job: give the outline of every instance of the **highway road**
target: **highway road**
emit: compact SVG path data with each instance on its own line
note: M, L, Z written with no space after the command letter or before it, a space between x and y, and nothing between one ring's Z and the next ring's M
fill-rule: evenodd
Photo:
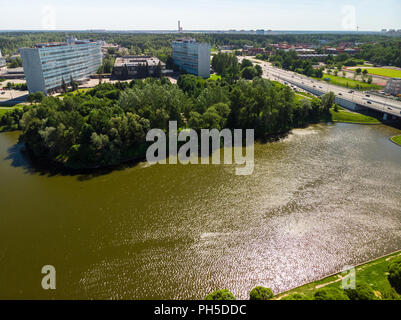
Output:
M385 114L401 117L401 102L395 101L389 98L375 95L367 92L357 91L333 85L323 81L319 81L297 73L273 67L270 63L259 60L252 57L239 57L240 61L245 58L250 60L255 63L258 63L263 68L263 77L273 80L292 86L298 87L303 89L307 88L312 90L316 90L324 93L333 92L338 98L342 98L368 108L387 113Z

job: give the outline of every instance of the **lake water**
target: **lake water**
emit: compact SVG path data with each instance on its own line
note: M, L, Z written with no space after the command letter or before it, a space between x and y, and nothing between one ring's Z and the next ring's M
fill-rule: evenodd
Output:
M255 170L251 176L235 176L234 166L159 165L149 166L143 163L107 173L92 175L71 175L35 170L19 149L17 132L0 134L0 298L135 299L201 299L210 291L221 288L228 288L239 298L247 298L250 290L257 285L271 287L276 293L341 270L346 265L353 265L401 249L401 149L387 139L401 131L389 127L336 124L311 126L305 129L297 129L280 142L255 145ZM41 268L45 265L54 265L57 271L57 290L45 292L41 287Z

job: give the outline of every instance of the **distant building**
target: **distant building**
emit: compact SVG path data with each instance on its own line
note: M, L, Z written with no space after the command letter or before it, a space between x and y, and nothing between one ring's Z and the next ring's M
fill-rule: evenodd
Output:
M60 89L63 83L69 84L71 80L76 81L81 81L88 78L98 70L102 63L101 47L100 43L86 40L78 40L74 38L69 38L66 43L50 43L38 44L30 48L21 48L20 51L25 75L29 92L34 92L41 91L47 95Z
M329 54L299 54L296 56L300 59L306 60L310 59L314 59L318 61L325 61ZM335 54L334 56L336 56Z
M263 29L259 29L257 30L256 31L256 35L264 35L265 34L265 30Z
M300 49L296 49L294 50L298 53L296 54L314 54L315 52L315 50L314 49L302 48L298 48Z
M391 94L395 96L401 94L401 78L391 78L387 83L385 90L385 92Z
M263 54L266 53L265 49L263 48L250 48L248 49L243 51L243 53L247 56L255 56L259 54Z
M0 69L5 68L6 66L6 61L2 56L1 49L0 52Z
M325 48L325 52L328 54L336 54L338 53L337 48Z
M115 62L112 72L112 78L121 79L121 80L138 78L142 78L150 76L158 77L162 76L165 69L165 64L155 57L149 56L127 56L123 57L118 57Z
M0 69L2 71L1 76L1 78L8 79L23 79L25 78L24 73L24 71L22 67L18 68L14 68L10 69L11 68L6 68Z
M222 45L221 47L220 45L220 50L232 50L236 47L233 45Z
M210 44L204 43L198 43L193 39L187 38L173 41L172 46L172 56L175 64L180 68L191 74L192 74L206 78L210 78L210 64L211 48Z
M108 54L110 50L112 50L116 52L116 53L120 50L120 46L117 44L109 44L104 41L102 41L101 44L101 48L103 56L104 57Z

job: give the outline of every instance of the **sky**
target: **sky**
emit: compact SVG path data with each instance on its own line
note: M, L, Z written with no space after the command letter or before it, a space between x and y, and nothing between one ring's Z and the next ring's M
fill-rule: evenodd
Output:
M0 30L94 30L98 29L117 30L177 30L177 21L180 20L184 30L227 30L231 29L242 30L261 29L270 30L325 30L329 31L356 30L357 26L362 31L378 31L382 29L401 29L401 0L393 0L262 0L163 0L138 1L134 0L46 0L0 0Z

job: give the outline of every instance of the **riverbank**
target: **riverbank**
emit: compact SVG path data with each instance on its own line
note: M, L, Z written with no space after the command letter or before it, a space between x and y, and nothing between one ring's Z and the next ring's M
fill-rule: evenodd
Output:
M352 112L338 106L338 110L336 111L333 109L330 110L332 117L332 121L335 122L351 123L356 124L381 124L382 122L378 119L374 117L366 115L359 113Z
M381 257L355 266L356 276L356 282L360 281L369 284L373 289L377 298L380 299L388 299L391 291L391 286L387 279L387 274L388 266L394 258L401 256L401 250ZM341 288L343 276L341 272L335 273L324 278L304 285L279 294L274 297L274 300L280 300L292 294L301 294L310 299L312 298L317 290L323 288Z
M358 90L379 90L383 88L380 85L370 84L369 83L342 77L333 75L325 74L323 75L323 79L318 78L313 78L319 81L325 81L324 79L330 79L330 84L340 86L346 88Z
M400 146L401 146L401 135L397 135L399 136L395 136L389 139L391 140L391 141Z

